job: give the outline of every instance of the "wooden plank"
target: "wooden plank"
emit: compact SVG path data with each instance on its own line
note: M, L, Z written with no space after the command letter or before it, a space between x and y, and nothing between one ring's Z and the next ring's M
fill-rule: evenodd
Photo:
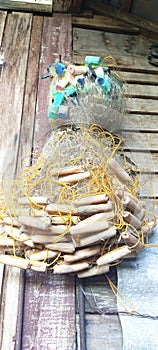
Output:
M143 172L147 171L151 173L158 173L158 152L152 153L150 151L146 152L140 151L139 152L133 151L127 151L129 150L125 151L122 153L126 156L127 164L129 163L129 166L131 166L131 162L133 162L136 166L136 167L132 166L135 168L137 167L139 171L139 170Z
M0 9L10 10L21 11L25 11L50 13L52 12L52 0L29 0L25 1L17 0L11 1L13 0L0 0Z
M30 45L28 63L28 68L27 72L25 92L24 101L23 112L21 124L21 130L20 134L19 147L18 168L23 167L30 165L31 154L32 150L33 142L34 129L35 117L36 99L38 83L39 71L39 59L41 44L41 38L43 22L43 17L34 16L33 18L31 38Z
M62 278L62 276L56 276L49 273L46 276L45 274L27 271L26 276L25 310L23 328L23 337L22 350L30 350L33 344L35 344L42 349L54 349L67 350L65 349L75 350L75 321L74 296L72 292L74 289L74 279L70 276L66 276L66 278Z
M0 342L1 350L5 350L8 349L13 350L15 349L16 333L17 326L18 308L19 296L18 298L19 293L20 279L20 269L14 268L15 267L9 268L11 267L6 266L5 271L5 273L3 281L3 290L1 308L0 334L1 335Z
M1 160L0 169L4 171L4 164L5 166L6 173L5 175L11 178L14 176L16 167L18 151L19 134L21 122L21 118L24 94L25 83L25 79L30 38L32 19L32 15L15 13L8 15L7 21L3 38L2 47L4 54L6 65L2 72L0 96L0 101L3 118L0 134L1 143L0 147L1 151ZM17 321L19 297L20 275L20 269L12 268L6 266L3 274L3 278L1 303L2 307L1 312L1 318L0 327L1 341L0 346L2 350L8 349L13 350L15 349L15 338L17 326Z
M75 291L74 278L71 276L56 276L49 273L46 275L27 270L26 279L24 321L23 344L22 349L26 350L31 348L33 342L39 344L41 348L59 349L64 350L68 349L75 350L75 299ZM67 15L56 15L52 18L45 17L44 20L42 40L42 46L40 62L40 74L45 72L48 64L53 63L58 59L58 54L61 54L63 60L71 60L71 16ZM51 125L47 117L47 112L50 80L42 80L39 78L36 117L34 140L34 150L40 152L45 142L48 137L48 133L51 129Z
M149 73L156 74L156 76L158 72L157 67L155 67L149 64L147 59L146 58L146 54L144 57L135 55L136 56L124 56L117 54L113 55L111 48L110 49L110 46L108 50L111 57L111 54L114 58L115 62L112 67L113 69L117 71L117 72L122 71L141 73ZM87 46L87 50L83 51L76 50L76 48L74 44L73 58L73 62L77 64L83 64L85 56L88 54L88 55L92 55L96 56L98 54L97 50L93 50L93 44L90 49ZM104 49L99 49L99 56L103 58L107 56L104 51ZM112 61L106 60L106 64L108 65Z
M97 13L111 17L117 19L121 19L123 22L134 25L139 26L141 33L145 35L154 38L152 39L157 39L158 28L158 24L153 22L148 21L143 18L136 16L130 14L119 10L115 8L105 4L97 3L99 2L94 2L90 0L87 0L87 1L86 5L91 9L96 11Z
M86 323L87 345L87 350L94 350L98 349L111 350L122 350L122 335L120 323L119 319L117 315L95 315L87 314L86 317ZM78 317L78 315L76 319L77 323L77 330L78 328L78 324L79 322ZM78 350L82 350L79 346L79 339L78 342Z
M117 267L118 275L118 287L127 299L124 299L122 304L118 303L118 310L123 312L120 316L123 333L123 339L124 349L141 350L147 350L149 349L154 350L158 348L158 340L157 333L158 321L157 317L158 313L158 306L157 302L158 296L158 280L157 269L158 259L157 248L150 248L140 253L136 260L131 260L125 261ZM158 243L158 226L149 237L149 243ZM132 315L126 314L123 305L124 303L129 311L135 308L136 312L140 313L141 317L138 315ZM134 305L130 305L125 301L129 300Z
M146 114L158 114L158 104L157 100L150 99L134 98L125 98L124 101L125 111L129 113Z
M157 86L158 84L158 75L154 74L149 74L130 72L123 72L123 70L120 74L120 75L124 82L136 84L136 83L145 85L146 84L150 84Z
M5 11L0 11L0 46L1 48L2 39L5 25L7 14L7 12Z
M116 298L113 293L105 276L101 274L101 276L90 278L86 278L84 281L84 288L83 292L85 296L85 309L86 313L93 314L104 314L107 312L108 314L117 313L117 303ZM117 280L116 271L115 269L111 269L108 275L115 285L117 284Z
M94 15L93 18L87 18L89 19L82 17L74 17L72 18L72 22L75 27L86 28L100 30L113 32L122 33L139 33L139 28L135 26L125 24L122 22L121 21L112 19L107 16L102 16Z
M143 133L139 132L129 132L123 131L122 133L123 141L124 139L125 148L127 148L132 150L154 151L156 152L158 150L158 146L157 142L158 138L158 131L157 129L157 133L153 133L147 132Z
M135 97L140 98L151 99L149 98L158 100L158 86L147 85L135 84L124 84L124 96Z
M147 56L151 42L152 41L141 36L124 34L120 34L105 32L98 30L92 30L90 31L86 29L80 28L74 28L73 33L73 49L78 52L87 52L88 53L92 51L96 54L103 54L103 57L111 55L115 57L121 56L133 57L142 56L142 63L147 60Z
M128 114L122 115L122 119L121 128L122 130L135 131L141 131L155 132L158 122L158 115L142 114L134 114L130 113Z
M30 39L31 24L32 16L28 14L13 13L8 16L2 47L4 54L4 58L7 63L2 72L1 79L0 101L3 118L3 122L1 126L1 134L3 135L0 142L0 168L5 172L6 170L6 175L12 176L15 172L16 166L15 160L17 157L19 142L19 134L21 123L22 108L24 95L25 78L27 63L27 58ZM4 91L7 91L7 93L4 100ZM4 162L4 156L5 158L5 165Z
M69 12L71 10L72 4L72 0L54 0L53 3L53 11L56 12Z
M55 62L59 58L59 54L61 54L62 60L71 61L71 15L67 15L55 14L53 18L47 17L44 18L43 34L42 41L42 47L40 63L40 75L46 72L46 69L48 65ZM35 131L34 148L34 152L39 154L42 149L46 139L49 135L51 130L51 121L47 118L48 101L49 97L50 79L39 79L38 88L39 93L38 93L36 114Z

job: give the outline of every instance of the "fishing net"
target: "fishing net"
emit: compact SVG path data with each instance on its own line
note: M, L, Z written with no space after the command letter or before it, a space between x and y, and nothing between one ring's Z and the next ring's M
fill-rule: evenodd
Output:
M110 74L108 70L101 71L103 80L101 85L98 84L97 68L92 69L81 76L83 85L74 82L78 76L70 76L68 66L63 76L59 78L59 74L53 75L50 88L51 94L48 110L48 117L52 119L52 132L36 162L31 166L25 168L12 180L5 176L3 180L4 196L1 200L1 209L0 262L26 269L29 268L39 271L53 270L54 273L77 273L78 277L86 277L108 272L110 266L120 263L125 257L134 256L148 245L148 233L155 225L156 221L153 212L149 210L149 202L144 203L139 199L140 175L138 169L127 161L122 148L122 140L119 134L122 118L122 83L116 74ZM86 65L81 67L71 66L79 72L88 69ZM68 84L62 80L71 78ZM58 67L53 65L53 71ZM58 91L56 85L61 86ZM60 100L61 92L64 96Z

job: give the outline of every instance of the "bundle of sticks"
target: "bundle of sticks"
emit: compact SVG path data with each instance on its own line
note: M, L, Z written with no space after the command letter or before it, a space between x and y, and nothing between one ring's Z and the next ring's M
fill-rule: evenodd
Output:
M131 179L129 175L116 160L115 158L111 158L108 163L108 170L110 171L115 189L111 196L104 192L87 195L82 194L75 199L73 203L69 202L63 204L59 203L53 203L50 198L40 196L22 197L18 199L18 204L21 209L18 216L11 215L7 209L2 215L0 227L1 231L0 236L0 263L6 264L25 269L31 269L37 271L44 272L50 269L55 274L62 274L69 273L76 274L80 278L88 277L105 273L109 271L110 266L120 263L123 259L136 256L139 252L145 248L144 238L146 233L150 232L156 223L154 217L153 220L147 218L146 210L137 197L129 190L129 186ZM91 171L84 171L80 165L62 169L58 174L58 179L59 183L73 186L91 178Z

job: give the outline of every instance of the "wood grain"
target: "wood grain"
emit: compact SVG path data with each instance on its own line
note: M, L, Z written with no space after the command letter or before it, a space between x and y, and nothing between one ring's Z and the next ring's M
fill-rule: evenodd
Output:
M53 18L47 17L44 18L43 31L41 52L40 63L40 67L38 87L38 93L36 113L35 131L34 144L34 152L40 153L46 140L50 134L51 130L51 121L48 119L47 114L49 95L50 82L49 78L45 79L40 78L41 74L45 73L48 65L52 63L59 59L59 54L61 54L62 60L71 61L71 23L71 16L67 15L55 14Z
M134 25L139 26L140 29L143 34L152 38L157 39L158 28L158 24L157 23L146 20L145 19L119 10L115 8L105 4L101 4L96 2L90 1L92 0L87 0L87 7L88 7L93 10L100 14L104 15L104 14L116 19L121 19L123 22Z
M17 0L14 1L10 0L0 0L0 9L11 10L19 11L19 10L35 12L51 13L52 11L52 0L29 0L25 1Z
M0 48L1 46L3 33L5 25L7 14L7 12L5 11L0 11Z
M119 319L117 315L95 315L87 314L86 317L86 324L87 346L87 350L94 350L98 349L111 350L122 350L122 334L120 331L121 328ZM79 324L78 315L76 319L77 323L77 329L78 327L78 322ZM79 338L78 340L78 345L79 343ZM77 348L81 350L79 347Z
M124 96L134 97L138 98L153 99L158 99L158 86L147 85L135 84L124 84Z
M95 15L91 18L79 17L74 17L72 18L72 22L73 26L83 28L88 28L94 30L94 29L99 30L112 32L121 33L139 33L139 28L135 26L125 24L121 21L109 18L108 16L101 16Z
M158 104L157 100L150 99L148 98L144 99L140 98L125 98L124 103L125 107L125 111L129 113L146 114L158 114Z
M33 144L35 117L36 102L37 92L39 73L39 58L41 46L41 39L43 23L43 17L34 16L33 19L31 37L29 52L28 63L28 67L27 71L25 92L23 110L22 116L20 137L19 144L19 153L17 169L24 168L24 167L30 165L31 155Z
M33 344L38 344L37 346L41 349L66 350L68 349L75 350L75 328L74 305L74 296L72 292L74 289L74 280L70 275L65 278L53 275L50 273L46 275L45 274L27 271L26 276L25 308L23 330L23 339L22 350L30 350Z
M10 176L11 179L15 174L18 153L19 135L23 103L27 63L31 29L32 19L32 15L26 14L13 13L8 15L2 45L6 65L2 72L0 96L1 109L3 117L3 123L1 126L0 136L1 142L1 159L0 170L4 172L4 164L5 166L6 176ZM1 302L2 307L1 312L1 318L0 329L1 339L0 348L3 350L7 349L14 350L15 348L15 340L17 325L17 321L19 297L20 275L20 270L15 268L6 267L2 276L3 278ZM5 156L5 165L3 160Z
M136 53L134 56L124 56L120 55L117 53L113 55L112 50L110 47L108 48L109 54L113 56L115 60L115 64L113 65L113 69L119 72L123 71L137 73L152 73L157 75L158 72L156 67L153 66L149 64L145 53L144 57L140 56L139 57ZM85 56L87 55L87 51L80 51L75 49L73 53L73 62L77 64L83 64ZM98 51L93 50L93 44L89 50L88 54L96 56L98 53ZM106 55L104 51L104 49L99 49L99 54L102 58L106 57ZM100 48L102 47L98 44ZM108 64L108 59L107 61L107 66ZM80 38L77 39L80 40Z
M37 342L41 348L45 348L67 350L65 349L75 350L75 299L74 278L70 276L56 276L49 273L46 275L33 272L34 271L27 271L26 278L25 303L24 316L24 322L23 343L22 350L30 350L32 342ZM52 18L44 17L41 52L40 63L40 71L38 89L36 116L34 139L34 151L40 152L51 130L51 125L48 119L47 112L50 80L41 80L40 75L45 72L48 65L55 62L59 57L60 53L63 60L71 61L71 16L67 15L56 15Z
M127 113L129 114L124 114L122 117L122 121L121 126L122 130L135 131L143 131L156 132L157 128L158 120L158 116L157 114L153 115L147 114L137 114Z
M149 74L151 73L146 74L137 72L123 72L123 70L120 74L120 75L123 80L123 82L129 83L133 83L136 84L136 83L144 85L146 84L146 85L150 84L157 86L158 84L158 74Z
M72 0L54 0L53 3L53 11L56 12L69 12L71 10L72 4Z

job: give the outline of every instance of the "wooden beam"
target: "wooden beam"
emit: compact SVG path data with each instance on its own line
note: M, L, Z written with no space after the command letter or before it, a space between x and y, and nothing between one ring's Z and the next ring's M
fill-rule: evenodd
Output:
M6 10L25 11L30 12L38 12L51 13L52 11L52 0L31 0L27 1L15 0L16 1L8 0L0 0L0 9L3 10L5 9Z
M99 4L91 0L87 0L87 7L95 11L100 14L104 15L117 19L122 20L123 22L137 26L140 28L141 33L152 38L153 39L158 39L158 24L141 18L128 13L128 14L113 7L103 4Z
M83 28L94 29L98 30L114 32L119 33L139 33L140 30L139 29L137 26L129 25L119 20L110 18L108 16L94 15L93 18L77 17L74 16L72 19L73 26Z

